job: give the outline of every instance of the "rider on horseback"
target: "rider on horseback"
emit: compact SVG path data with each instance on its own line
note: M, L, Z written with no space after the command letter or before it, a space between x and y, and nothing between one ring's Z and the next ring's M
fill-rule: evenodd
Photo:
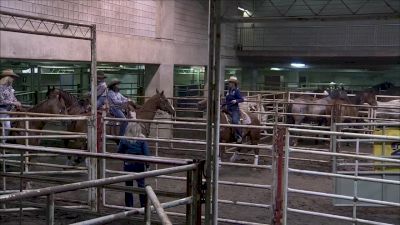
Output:
M0 76L0 112L6 112L10 111L14 106L19 107L21 107L21 103L17 100L14 94L15 91L12 86L14 80L19 77L18 75L14 73L12 69L5 69L7 70L3 70ZM10 131L11 125L10 121L4 121L3 120L2 125L6 130L4 135L7 137ZM11 116L8 114L2 114L0 113L0 118L8 118ZM2 140L3 143L5 143L5 140Z
M239 124L240 122L240 114L239 103L245 102L242 96L238 87L238 80L235 76L231 76L228 80L228 89L225 100L225 104L227 108L227 110L231 116L232 118L232 124ZM237 127L235 129L234 127L236 142L238 143L242 143L242 136L241 129Z

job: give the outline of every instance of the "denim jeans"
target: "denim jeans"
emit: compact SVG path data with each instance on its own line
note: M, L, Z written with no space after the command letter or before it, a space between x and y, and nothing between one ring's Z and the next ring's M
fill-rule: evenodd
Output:
M113 116L115 116L117 118L124 118L124 119L126 118L124 114L121 109L115 108L116 107L111 107L110 110ZM120 122L120 129L119 136L124 136L126 128L128 124L128 122L124 121L122 122Z
M104 105L107 98L105 97L107 96L101 96L97 98L97 109L99 109Z
M135 163L135 165L125 165L124 167L124 171L131 172L144 172L144 165L137 165L140 163ZM134 207L134 203L133 194L131 193L125 192L125 206L130 207ZM145 207L146 201L146 196L143 194L139 194L139 198L141 207ZM142 179L138 179L136 180L138 187L143 188L145 187L145 180L144 178ZM131 187L133 186L133 180L129 181L126 181L125 184L126 186Z
M239 125L240 123L240 111L238 110L234 110L230 111L230 112L232 119L232 124L236 124ZM238 137L242 137L241 128L236 127L234 128L235 132L235 137L238 138Z
M5 132L4 136L8 136L10 132L11 125L11 121L2 121L2 126L6 129ZM0 118L10 118L10 115L8 114L0 114ZM6 108L4 108L0 107L0 112L7 112L10 111ZM5 141L7 140L2 140L3 143L7 142Z

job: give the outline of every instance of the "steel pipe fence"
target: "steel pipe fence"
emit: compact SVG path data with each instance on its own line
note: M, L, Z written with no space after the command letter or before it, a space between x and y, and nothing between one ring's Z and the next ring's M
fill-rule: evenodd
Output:
M289 145L293 133L303 133L307 134L321 132L317 131L292 128L287 128L281 127L280 129L284 131L280 138L284 137L285 141L284 148L280 149L285 155L283 160L284 164L284 172L282 175L282 190L284 194L282 204L283 212L281 217L284 224L290 224L288 217L288 213L298 213L302 214L353 222L355 223L378 224L388 224L388 223L358 218L357 210L362 202L370 204L384 205L392 207L400 207L400 202L373 199L369 197L363 197L358 194L360 188L366 188L365 185L360 187L359 182L364 181L399 186L400 181L388 179L388 178L365 177L367 173L360 173L360 160L369 160L383 162L389 162L400 166L400 158L388 158L375 156L361 155L360 150L359 138L371 138L382 141L400 141L400 137L396 137L384 135L378 135L360 134L340 132L322 131L325 134L335 137L340 137L342 136L357 139L354 154L335 152L336 148L332 148L333 152L310 151L298 149ZM315 196L332 199L347 200L352 202L353 217L348 217L326 213L290 207L288 205L291 200L288 196L291 193L296 195L300 194L306 196ZM345 179L353 181L352 196L345 194L319 192L296 188L289 187L290 174L294 173L321 177L327 177L333 179ZM290 158L293 153L301 153L311 155L322 155L329 156L333 159L332 172L313 171L301 169L295 169L290 167ZM336 168L337 157L349 158L355 161L354 171L346 171L348 174L341 174ZM400 175L398 172L393 174ZM370 173L370 171L362 171L365 172ZM343 123L338 125L344 125Z

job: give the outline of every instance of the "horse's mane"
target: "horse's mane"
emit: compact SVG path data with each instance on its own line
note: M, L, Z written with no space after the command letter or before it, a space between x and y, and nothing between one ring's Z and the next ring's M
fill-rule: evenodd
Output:
M70 106L75 104L79 104L80 103L78 99L74 96L68 92L60 89L58 89L60 95L64 100L66 104Z

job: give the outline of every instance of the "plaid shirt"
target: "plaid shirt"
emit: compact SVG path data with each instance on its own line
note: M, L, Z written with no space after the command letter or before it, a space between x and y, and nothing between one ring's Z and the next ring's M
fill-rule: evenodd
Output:
M115 92L111 90L109 90L108 93L108 99L110 103L110 106L113 107L113 106L116 107L122 106L124 104L128 102L128 98L124 97L120 92Z
M11 87L13 86L5 85L0 85L0 105L2 106L7 105L11 105L16 102L18 101L15 96L14 94L15 90Z
M102 81L104 82L100 82L97 86L97 97L100 97L107 96L107 87L106 82Z

